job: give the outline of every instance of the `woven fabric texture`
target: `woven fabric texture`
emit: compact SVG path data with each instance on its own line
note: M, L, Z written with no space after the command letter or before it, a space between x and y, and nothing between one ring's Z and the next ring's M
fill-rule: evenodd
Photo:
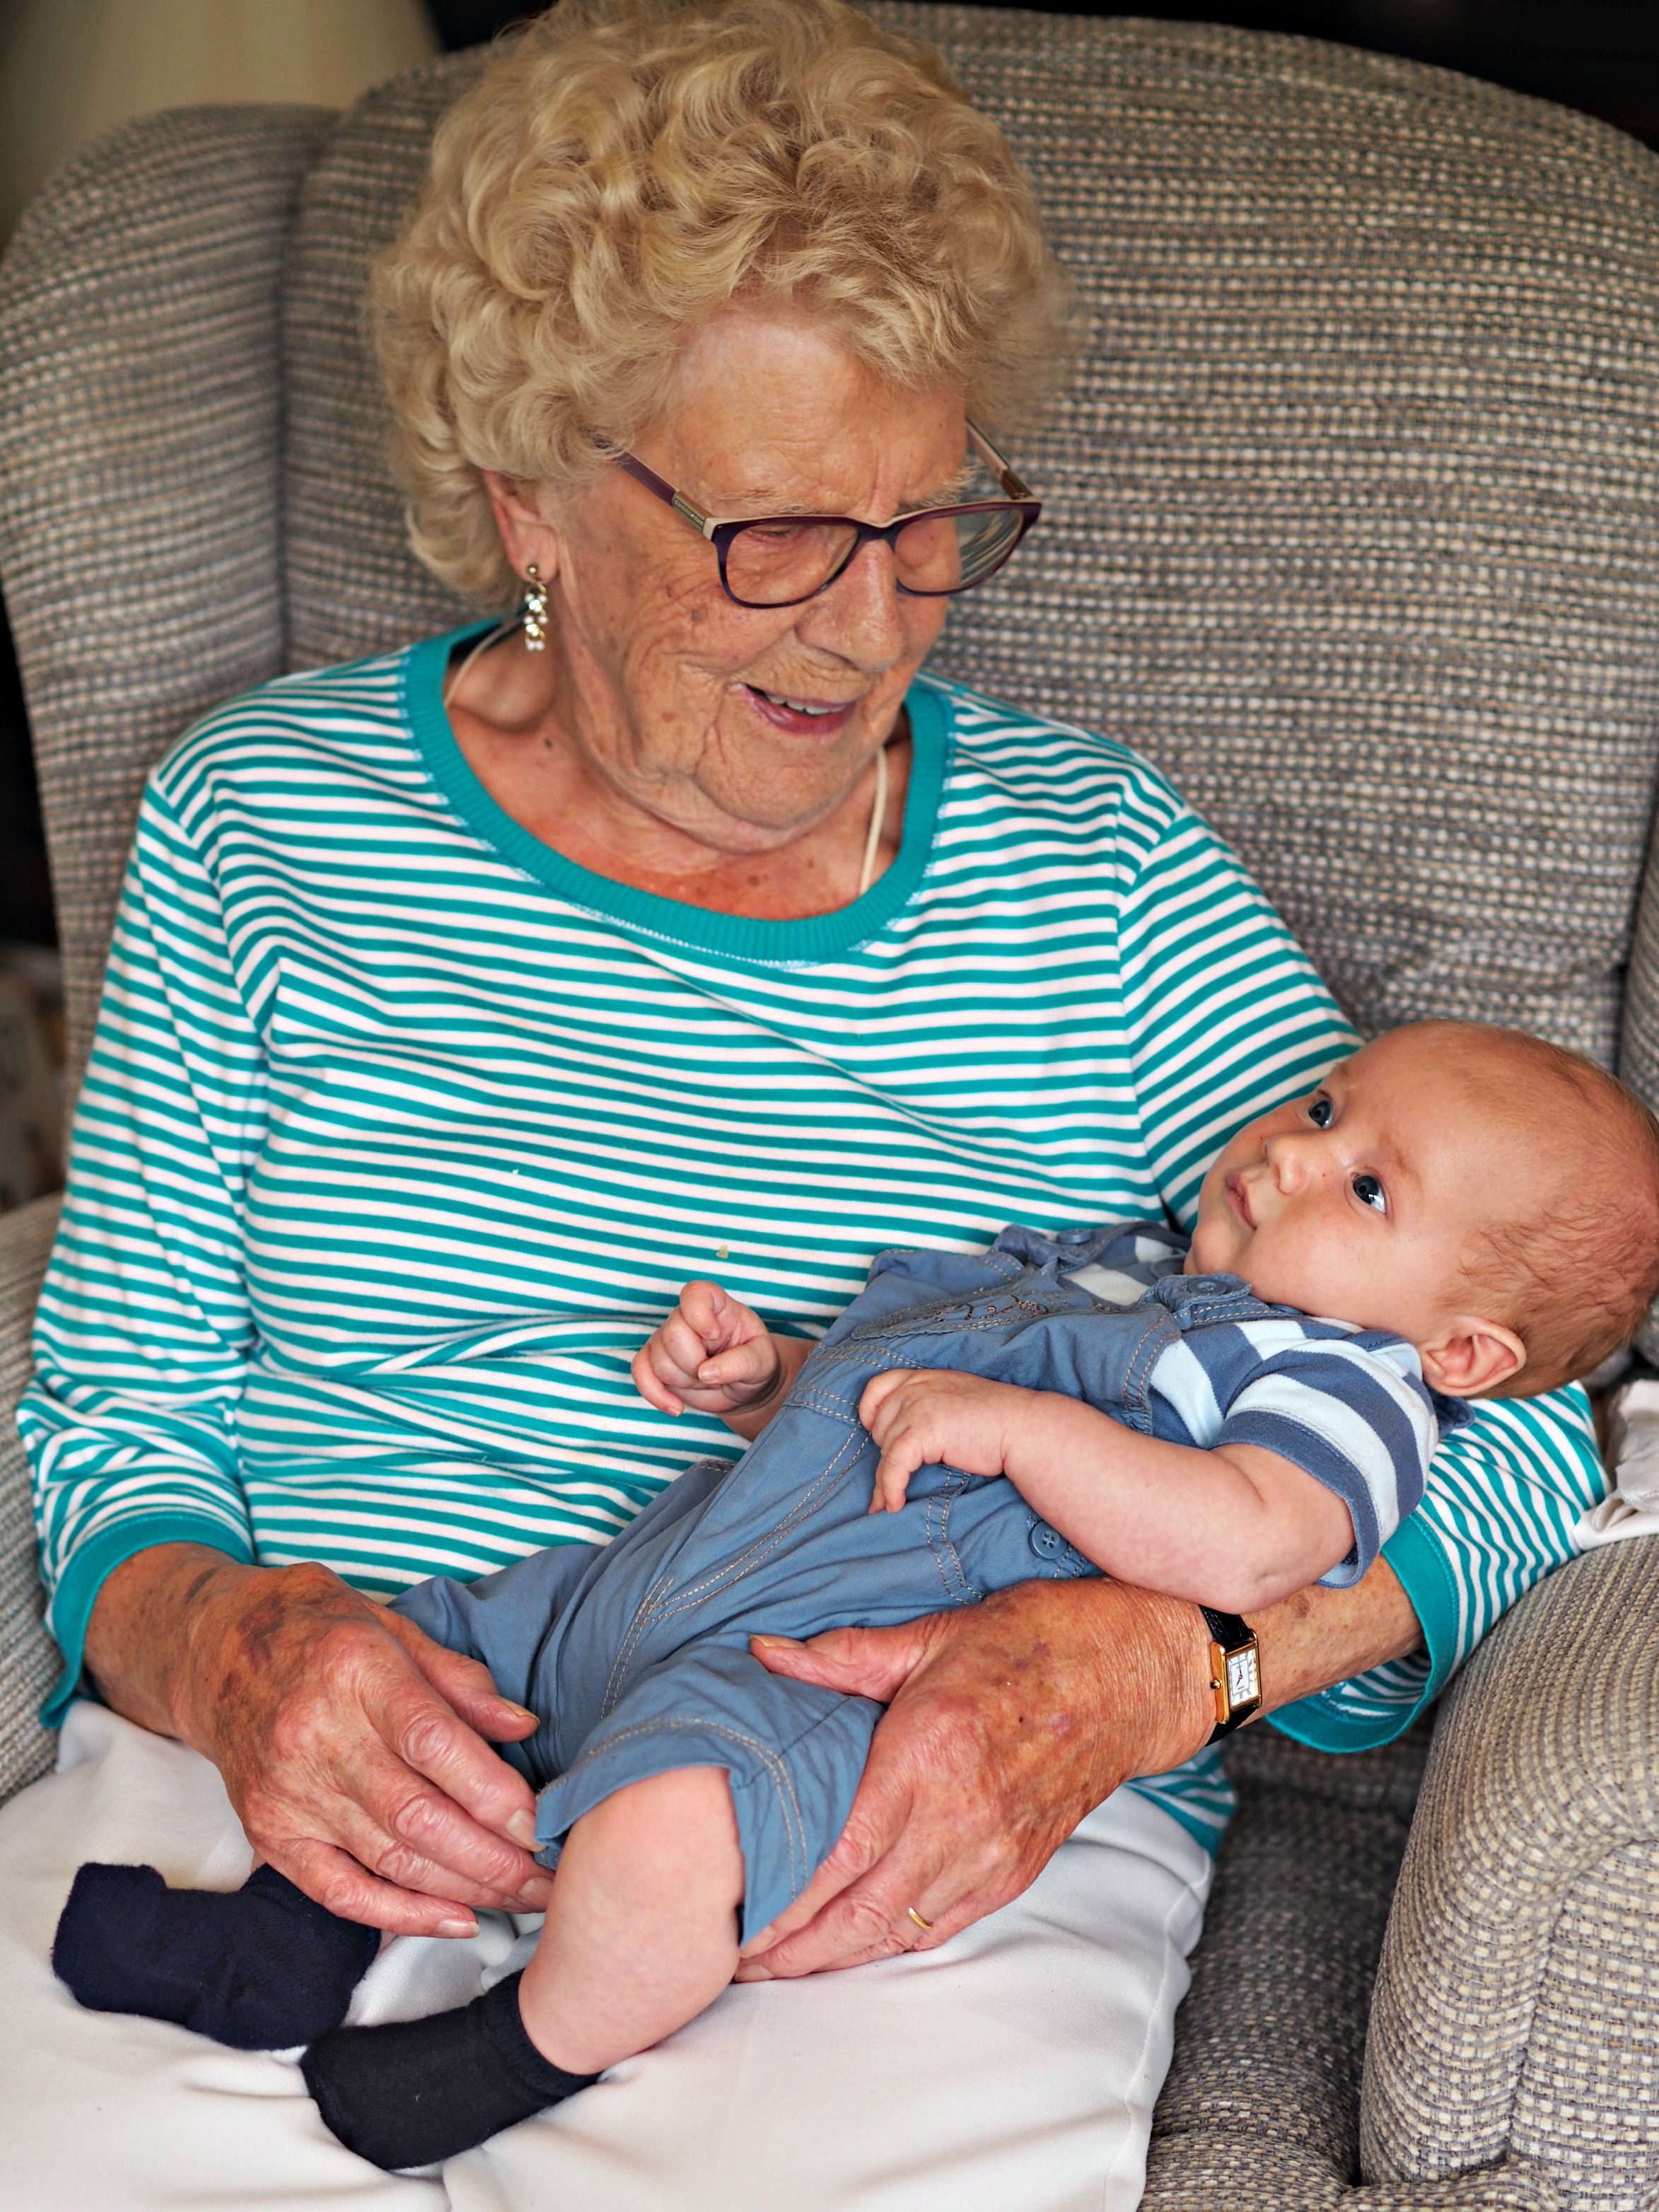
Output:
M59 1669L58 1656L42 1625L43 1594L37 1568L29 1472L11 1416L30 1372L29 1337L34 1306L57 1224L60 1201L50 1197L0 1218L0 1802L51 1767L57 1739L33 1717Z
M1638 907L1635 935L1628 969L1619 1065L1620 1073L1650 1102L1659 1105L1659 839L1656 839L1649 857ZM1638 1351L1651 1364L1659 1366L1659 1305L1657 1302L1636 1340Z
M1260 1728L1232 1739L1224 1757L1240 1802L1218 1867L1188 1994L1182 2007L1174 2065L1155 2115L1146 2204L1153 2212L1226 2193L1220 2185L1245 2144L1260 2148L1267 2123L1272 2153L1290 2178L1304 2163L1313 2175L1348 2179L1356 2167L1358 2098L1370 1993L1388 1909L1426 1756L1427 1735L1420 1730L1385 1748L1338 1762ZM1251 2020L1250 2033L1240 2039L1240 2016Z
M1006 125L1096 320L1079 377L1052 427L1015 456L1048 503L1043 526L1001 578L955 609L938 665L1004 697L1110 729L1152 757L1247 858L1363 1028L1445 1012L1518 1021L1611 1060L1653 794L1659 679L1659 160L1589 118L1422 66L1310 43L1205 27L877 3L877 19L939 40L970 93ZM413 71L352 110L306 185L288 283L289 655L302 665L400 642L455 612L404 549L383 459L386 425L359 311L366 269L416 188L430 124L478 66L463 55Z
M1546 2166L1509 2156L1480 2174L1358 2186L1358 2096L1370 1994L1396 1871L1405 1849L1430 1739L1421 1725L1395 1745L1340 1761L1259 1728L1234 1739L1224 1754L1240 1804L1223 1850L1187 1997L1179 2014L1174 2063L1154 2118L1144 2212L1210 2212L1231 2203L1272 2207L1273 2212L1557 2212L1561 2201Z
M279 274L299 181L332 116L321 110L259 106L175 111L122 126L76 156L23 218L0 265L0 575L19 653L35 744L64 962L71 1080L85 1062L122 871L144 775L179 731L211 703L276 673L282 664L283 611L277 552L281 393L274 372Z
M1367 2172L1383 2179L1435 2178L1512 2155L1545 2161L1570 2212L1648 2212L1659 2200L1659 1933L1651 1908L1652 1872L1659 1837L1659 1768L1653 1719L1659 1708L1659 1546L1634 1541L1590 1553L1537 1589L1479 1650L1448 1696L1382 1949L1364 2083L1361 2154Z

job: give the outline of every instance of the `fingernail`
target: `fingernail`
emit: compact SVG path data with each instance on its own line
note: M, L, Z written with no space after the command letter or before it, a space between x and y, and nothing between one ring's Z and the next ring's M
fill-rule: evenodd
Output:
M447 1919L440 1923L435 1932L441 1937L456 1939L471 1937L477 1932L477 1923L471 1920Z
M512 1840L526 1849L533 1848L536 1841L536 1819L533 1811L522 1808L511 1815L507 1824L507 1833Z
M750 1939L740 1948L739 1957L745 1960L769 1948L773 1939L774 1929L773 1924L769 1924L766 1928Z
M544 1911L552 1899L553 1885L550 1880L527 1881L520 1893L527 1910Z
M755 1644L774 1645L784 1648L803 1648L800 1640L774 1633L756 1633L750 1638L751 1646Z
M742 1982L769 1981L775 1978L769 1970L751 1960L743 1960L739 1966L735 1978Z
M503 1701L511 1713L520 1719L530 1722L536 1722L538 1717L530 1709L512 1701Z

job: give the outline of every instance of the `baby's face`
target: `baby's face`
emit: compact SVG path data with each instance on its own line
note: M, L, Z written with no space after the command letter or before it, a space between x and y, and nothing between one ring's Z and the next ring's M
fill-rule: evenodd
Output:
M1267 1113L1233 1139L1205 1179L1188 1273L1237 1274L1263 1299L1400 1335L1420 1347L1435 1337L1469 1297L1462 1264L1473 1226L1515 1214L1517 1201L1537 1196L1525 1179L1542 1170L1510 1119L1497 1112L1446 1031L1387 1034L1337 1067L1316 1091Z

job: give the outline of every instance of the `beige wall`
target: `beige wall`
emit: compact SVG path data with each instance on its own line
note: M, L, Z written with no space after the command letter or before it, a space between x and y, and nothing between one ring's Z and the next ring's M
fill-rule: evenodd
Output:
M3 236L40 183L85 140L118 121L162 107L207 102L294 101L343 106L371 85L437 51L439 43L420 0L0 0L0 236Z

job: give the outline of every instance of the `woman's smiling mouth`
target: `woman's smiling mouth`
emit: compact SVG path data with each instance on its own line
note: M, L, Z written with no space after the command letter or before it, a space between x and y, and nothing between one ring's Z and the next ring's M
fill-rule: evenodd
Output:
M835 734L844 729L858 709L858 698L840 702L817 701L771 692L749 683L743 686L756 710L774 726L793 732L808 732L822 735Z

